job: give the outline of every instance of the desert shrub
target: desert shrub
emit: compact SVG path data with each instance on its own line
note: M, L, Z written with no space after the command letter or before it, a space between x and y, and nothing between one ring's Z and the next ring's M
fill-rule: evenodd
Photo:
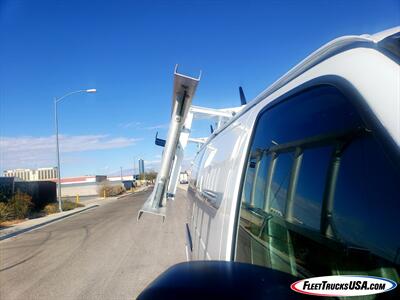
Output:
M46 215L51 214L57 213L59 211L58 207L58 203L53 203L49 204L45 205L45 206L43 210L44 211Z
M106 181L106 182L101 183L101 184L98 189L98 192L99 196L103 197L105 193L105 197L116 196L125 192L125 189L122 183L111 183Z
M32 206L32 197L25 193L22 193L18 191L18 192L14 194L10 200L6 203L1 203L0 211L1 217L0 217L2 221L16 219L23 219L29 216L30 210Z
M81 207L85 206L83 204L69 201L63 201L62 203L62 207L63 211L71 210L77 208L77 207Z
M0 222L6 221L10 219L10 214L9 209L7 203L0 202Z
M76 208L79 207L84 207L84 205L83 204L69 201L62 201L62 210L65 211L71 210ZM59 212L59 208L58 203L52 203L46 205L43 210L46 214L53 214Z

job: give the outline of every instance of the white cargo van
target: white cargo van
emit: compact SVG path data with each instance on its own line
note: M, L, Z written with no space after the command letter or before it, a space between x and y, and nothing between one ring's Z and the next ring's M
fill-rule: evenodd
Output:
M400 38L399 27L376 35L351 36L339 38L329 43L307 58L246 106L234 119L212 135L198 153L194 161L188 193L191 205L187 231L190 259L232 260L251 263L283 271L301 277L357 273L387 277L399 281L400 237L398 219L400 208L400 88L399 48Z
M215 131L198 152L194 160L188 187L189 212L187 228L187 252L189 260L211 260L241 262L259 266L298 278L334 275L367 275L387 278L400 283L400 234L399 230L400 188L400 26L375 35L347 36L334 40L313 53L248 104L226 124ZM254 272L241 272L239 281L231 274L234 267L230 265L225 277L217 282L226 289L224 295L243 295L243 282L251 284L244 274L254 277ZM208 263L202 268L187 269L182 273L183 267L172 273L184 280L186 286L170 283L174 287L181 291L200 284L189 281L190 274L211 272ZM219 278L210 276L207 284L216 292L215 281ZM272 292L278 286L274 283L269 285ZM222 269L219 264L216 269L217 273ZM275 273L269 279L278 278ZM194 282L200 278L193 275Z

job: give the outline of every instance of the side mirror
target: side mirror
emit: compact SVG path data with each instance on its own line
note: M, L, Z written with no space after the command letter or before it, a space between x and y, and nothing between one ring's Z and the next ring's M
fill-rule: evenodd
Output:
M254 265L228 261L194 261L177 264L171 267L157 278L139 295L138 300L173 299L244 299L248 300L253 299L299 299L303 297L290 289L290 285L299 279L286 273Z

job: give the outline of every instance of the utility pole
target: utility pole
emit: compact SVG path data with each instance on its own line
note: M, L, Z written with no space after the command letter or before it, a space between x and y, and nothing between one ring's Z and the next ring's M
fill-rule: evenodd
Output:
M58 126L58 117L57 102L57 98L54 98L55 116L55 120L56 138L56 142L57 166L57 174L58 180L57 188L59 211L62 212L62 205L61 200L62 202L61 193L61 186L60 167L60 154L59 145Z
M120 168L120 171L121 183L123 180L122 167L122 165Z
M58 110L57 105L60 101L69 96L73 94L80 93L95 93L97 89L88 89L84 90L81 90L70 92L59 98L54 98L55 120L56 142L57 165L57 177L58 186L57 184L58 195L58 199L59 211L62 212L62 205L61 200L62 202L61 193L61 182L60 161L60 154L59 143L58 116Z
M134 157L133 166L133 177L135 177L135 166L136 164L135 163L136 157Z

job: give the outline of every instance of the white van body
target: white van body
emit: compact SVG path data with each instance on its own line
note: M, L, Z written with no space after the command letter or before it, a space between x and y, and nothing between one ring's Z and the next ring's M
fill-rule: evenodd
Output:
M400 31L400 27L374 35L351 36L339 38L329 43L312 54L243 108L233 119L215 132L207 141L198 152L193 162L188 194L190 204L188 220L188 259L197 260L233 260L235 248L240 191L246 166L249 145L257 117L266 106L273 104L275 100L306 84L311 84L315 79L324 78L324 82L329 82L330 78L339 79L353 87L359 94L395 143L400 149L400 69L399 64L375 48L381 40Z

